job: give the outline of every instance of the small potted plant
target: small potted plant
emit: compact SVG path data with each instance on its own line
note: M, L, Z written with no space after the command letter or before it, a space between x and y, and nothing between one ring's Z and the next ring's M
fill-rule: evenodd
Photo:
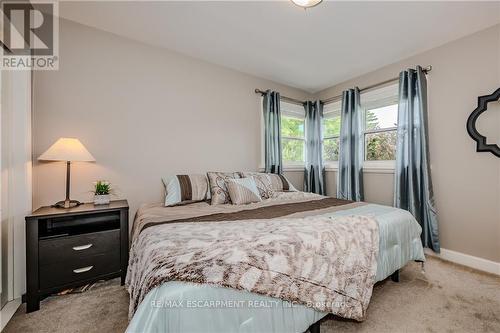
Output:
M97 205L103 205L108 204L110 203L111 185L108 181L100 180L95 182L94 183L94 204Z

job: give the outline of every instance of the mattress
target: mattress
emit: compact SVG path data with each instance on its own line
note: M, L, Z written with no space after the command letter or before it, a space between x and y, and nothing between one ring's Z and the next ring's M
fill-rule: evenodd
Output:
M305 332L308 327L327 314L313 309L305 305L295 304L269 297L234 289L176 281L169 281L150 291L138 307L128 327L127 332L298 332ZM379 228L379 254L377 260L376 280L380 281L386 278L409 262L415 260L424 261L425 259L420 239L421 228L409 212L391 207L372 204L360 204L354 203L331 209L317 209L313 215L330 217L356 215L369 216L375 219ZM138 214L149 217L145 221L162 221L166 218L157 213L160 208L149 206ZM293 194L294 200L306 200L312 197L308 194ZM235 206L225 205L215 210L236 210ZM181 218L186 214L184 209L179 209ZM200 205L195 209L214 209ZM285 196L276 201L281 201L289 199ZM300 212L291 215L300 216L305 214ZM177 212L168 211L179 217ZM141 222L139 217L139 227Z

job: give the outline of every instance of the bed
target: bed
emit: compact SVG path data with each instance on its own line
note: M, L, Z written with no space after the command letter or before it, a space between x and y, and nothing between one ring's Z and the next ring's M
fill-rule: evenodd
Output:
M137 213L132 230L132 243L126 285L131 296L128 332L304 332L313 325L329 313L360 321L364 319L374 283L395 274L410 261L424 261L425 257L420 239L421 228L410 213L393 207L341 200L303 192L281 192L271 199L243 206L231 205L211 205L205 202L175 207L152 204L142 206ZM269 255L284 248L291 253L295 267L291 268ZM264 263L253 257L254 249L261 248L270 261ZM305 259L314 253L314 267ZM258 271L259 282L252 281L253 271ZM216 265L221 271L221 278L214 278L217 272ZM231 243L223 244L222 239L236 239ZM289 236L289 229L301 231ZM239 247L251 252L239 253ZM290 271L299 272L290 279ZM241 260L249 253L252 259ZM241 266L250 266L241 272ZM193 259L194 248L198 257ZM265 266L264 276L260 264ZM224 257L221 253L232 253Z

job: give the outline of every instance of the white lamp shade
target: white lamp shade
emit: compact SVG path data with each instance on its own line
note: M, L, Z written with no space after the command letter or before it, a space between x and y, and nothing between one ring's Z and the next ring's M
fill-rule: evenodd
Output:
M313 7L317 5L323 1L321 0L291 0L292 2L298 6L305 8L308 8Z
M49 161L76 161L91 162L96 160L77 138L60 138L46 151L38 157L38 160Z

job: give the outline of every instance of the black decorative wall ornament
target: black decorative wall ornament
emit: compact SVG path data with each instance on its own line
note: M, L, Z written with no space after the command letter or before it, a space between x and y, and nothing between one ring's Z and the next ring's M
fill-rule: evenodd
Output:
M478 106L471 114L468 119L467 124L467 130L470 136L475 140L477 144L476 149L477 152L490 152L500 158L500 147L496 144L487 144L487 138L479 133L476 128L476 122L478 118L481 114L487 110L487 104L490 102L500 101L500 87L495 92L490 95L480 96L478 98Z

